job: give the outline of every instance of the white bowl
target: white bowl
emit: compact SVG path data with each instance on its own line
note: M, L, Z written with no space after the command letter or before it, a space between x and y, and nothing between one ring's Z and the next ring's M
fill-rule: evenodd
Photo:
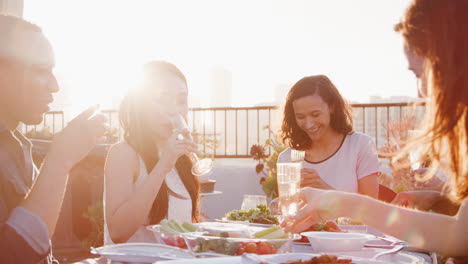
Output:
M307 237L312 247L315 252L326 252L349 251L357 251L362 249L365 243L373 238L373 236L367 234L355 233L328 232L323 232L312 231L300 233L306 237Z

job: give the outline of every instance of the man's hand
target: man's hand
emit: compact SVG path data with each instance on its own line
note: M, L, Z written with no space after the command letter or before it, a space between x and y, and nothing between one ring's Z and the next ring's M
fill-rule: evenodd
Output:
M107 119L103 114L95 114L97 107L95 106L87 109L75 118L59 133L55 135L51 146L50 155L61 162L69 169L70 169L83 158L84 158L93 147L102 140L107 127L106 123Z

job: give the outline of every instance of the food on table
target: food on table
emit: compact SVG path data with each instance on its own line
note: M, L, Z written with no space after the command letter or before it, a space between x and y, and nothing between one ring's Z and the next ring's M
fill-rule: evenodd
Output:
M187 248L185 241L179 234L182 233L193 232L197 230L196 226L190 223L186 222L181 224L174 220L173 219L169 220L164 219L160 223L159 230L162 232L160 236L161 240L167 245L173 246L181 248Z
M332 232L343 232L334 221L324 221L312 225L312 226L302 232L313 231ZM297 242L302 242L306 243L309 242L306 236L301 236L301 239L297 240L294 241Z
M287 238L288 236L288 234L283 231L283 229L278 226L275 226L256 232L254 235L255 238L272 239L278 239Z
M232 223L210 222L198 223L199 231L203 231L209 233L207 234L211 236L224 237L229 237L234 238L249 237L250 233L248 228L249 227L243 224Z
M241 255L244 253L269 254L281 253L290 250L291 243L293 238L299 236L286 233L278 226L274 226L269 228L253 227L231 223L202 223L198 225L198 232L182 234L183 235L190 250L197 253L202 252L214 252L229 255ZM237 236L240 233L235 233L234 237L231 236L232 232L219 232L219 230L213 232L216 228L216 224L218 225L222 224L226 226L240 226L248 230L247 234L242 237ZM227 230L223 226L222 230ZM243 229L239 227L239 230L245 230ZM212 227L206 227L212 225Z
M167 220L165 219L160 222L160 229L164 231L174 233L179 233L194 232L198 229L193 224L186 222L185 222L181 224L174 220L175 219Z
M250 223L269 224L279 224L279 221L277 217L271 214L270 209L265 205L258 205L258 207L247 210L234 210L230 212L226 213L226 219L234 221L249 221Z
M335 222L339 225L363 225L363 223L357 220L352 219L347 217L340 217L335 220Z
M352 259L338 259L338 257L331 255L325 255L327 254L316 257L314 257L308 260L302 261L303 260L290 261L280 264L345 264L352 263Z

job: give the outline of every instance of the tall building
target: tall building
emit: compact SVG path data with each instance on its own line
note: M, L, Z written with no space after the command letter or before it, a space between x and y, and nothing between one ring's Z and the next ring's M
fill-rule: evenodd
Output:
M23 13L24 5L24 1L22 0L0 0L0 13L5 14L11 15L19 17L22 17Z
M232 107L232 84L233 82L232 77L232 73L226 69L219 67L213 67L210 72L211 78L211 107Z

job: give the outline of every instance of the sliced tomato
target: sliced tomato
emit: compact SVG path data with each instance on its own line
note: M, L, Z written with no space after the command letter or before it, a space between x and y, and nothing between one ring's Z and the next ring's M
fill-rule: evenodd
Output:
M246 244L245 245L245 252L248 253L256 253L257 249L257 244L254 242L250 242Z

